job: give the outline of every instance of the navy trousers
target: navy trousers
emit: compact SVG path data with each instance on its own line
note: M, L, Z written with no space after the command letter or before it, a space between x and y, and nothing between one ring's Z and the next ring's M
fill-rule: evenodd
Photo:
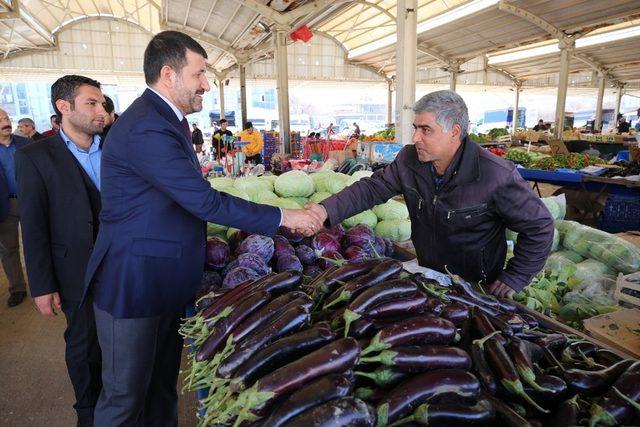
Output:
M94 414L94 427L134 426L177 426L177 385L183 341L178 333L179 323L182 312L169 316L130 319L116 318L94 305L98 336L102 353L102 379L103 385Z

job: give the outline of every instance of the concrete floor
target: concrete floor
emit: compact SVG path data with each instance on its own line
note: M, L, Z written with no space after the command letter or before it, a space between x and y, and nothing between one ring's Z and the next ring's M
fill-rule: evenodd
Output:
M30 426L67 427L76 425L75 413L72 407L74 400L73 390L67 374L64 359L64 348L63 333L67 323L62 313L54 318L50 318L40 315L31 299L27 299L18 307L8 308L6 302L8 295L6 276L0 267L0 426L10 426L15 427ZM179 426L196 426L195 414L196 400L194 393L180 394L179 407Z

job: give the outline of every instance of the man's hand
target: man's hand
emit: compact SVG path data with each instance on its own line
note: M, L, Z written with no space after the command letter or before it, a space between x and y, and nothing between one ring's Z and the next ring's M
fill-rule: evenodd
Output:
M48 316L53 316L57 315L56 309L61 310L61 302L60 297L58 291L53 293L40 296L34 298L34 301L38 309L43 315Z
M308 203L304 206L306 210L311 212L320 220L322 225L327 220L328 216L327 212L324 206L321 205L316 203Z
M290 229L307 237L315 234L321 229L323 221L314 213L308 210L298 209L283 209L283 217L282 226Z
M489 292L493 295L500 298L504 298L513 299L513 296L516 292L510 287L506 284L498 280L496 280L491 284L489 288Z

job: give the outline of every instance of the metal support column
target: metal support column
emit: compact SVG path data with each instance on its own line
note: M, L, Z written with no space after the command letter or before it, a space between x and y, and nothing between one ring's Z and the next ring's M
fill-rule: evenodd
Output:
M397 71L396 94L396 135L397 141L403 144L412 144L412 129L413 113L412 109L415 102L416 83L417 53L417 0L399 0L397 4L397 38L396 57Z
M242 122L243 124L248 121L247 110L247 106L246 83L246 69L244 64L239 64L240 91L240 101Z
M226 118L225 117L225 105L224 92L225 78L221 78L218 82L219 95L220 111L220 119Z
M521 82L517 81L514 83L515 99L513 114L512 134L515 133L518 126L519 118L519 95L521 91Z
M456 91L457 81L458 76L460 71L460 67L457 65L451 65L449 71L450 75L449 82L449 89L452 91Z
M389 125L393 123L393 105L392 107L393 99L393 79L389 78L387 80L387 120L386 122L388 126Z
M287 46L286 46L288 30L283 28L277 28L275 37L276 49L275 57L276 61L276 69L278 106L280 137L280 147L282 153L291 153L290 136L290 116L289 107L288 84Z
M569 72L571 56L571 52L574 46L575 42L571 41L559 41L560 51L560 69L555 116L555 130L554 137L561 140L564 127L565 106L568 86Z
M603 102L605 87L605 75L600 74L598 78L598 89L596 111L594 127L594 130L602 130L602 116Z
M614 128L617 127L617 119L619 112L620 114L621 106L621 101L623 94L624 85L619 83L617 85L617 89L616 104L614 116Z

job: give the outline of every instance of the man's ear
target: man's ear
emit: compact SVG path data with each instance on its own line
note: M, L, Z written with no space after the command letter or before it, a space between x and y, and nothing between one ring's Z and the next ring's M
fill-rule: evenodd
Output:
M168 65L164 65L161 69L160 74L160 82L163 86L171 88L173 87L175 83L176 75L175 71Z
M71 110L71 103L63 99L57 99L55 102L56 107L62 114L63 115L67 115L69 114Z
M451 136L454 141L462 140L461 139L461 129L460 125L456 124L455 123L452 127L451 132Z

